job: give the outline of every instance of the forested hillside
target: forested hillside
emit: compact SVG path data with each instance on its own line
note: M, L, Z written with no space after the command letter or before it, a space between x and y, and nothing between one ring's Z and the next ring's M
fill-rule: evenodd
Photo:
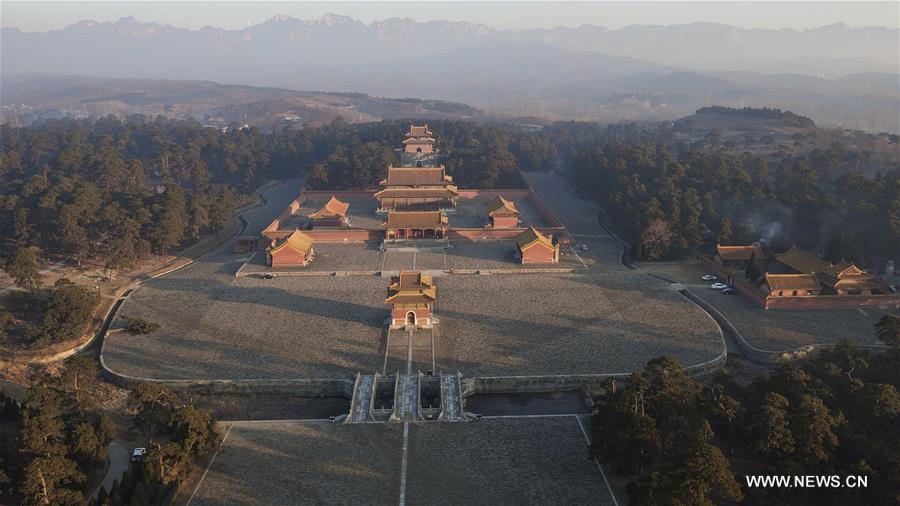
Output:
M874 154L861 147L834 143L828 148L763 157L719 143L713 136L702 142L685 142L676 135L677 125L649 127L632 124L607 126L591 123L556 123L536 132L506 125L451 121L430 122L448 171L461 188L507 188L524 186L520 171L566 169L582 193L599 201L608 212L613 226L633 244L635 257L649 259L678 258L723 243L742 243L763 239L776 249L794 244L825 251L831 259L845 258L865 264L873 257L890 258L900 255L900 166L895 155L897 140L889 137L890 150ZM113 268L126 267L151 251L161 253L228 224L234 210L261 183L310 171L309 187L316 189L369 189L377 187L389 164L396 163L399 140L408 129L409 121L349 124L339 119L325 126L265 133L253 128L222 133L194 122L132 117L123 121L111 117L96 121L51 120L25 128L0 127L0 233L5 257L20 247L37 246L46 253L66 254L77 260L94 258Z
M644 370L623 381L610 380L604 394L596 399L597 410L592 418L593 451L616 472L627 477L630 505L719 504L800 504L805 505L896 504L900 482L900 448L892 430L900 421L900 398L898 394L900 353L896 346L898 318L885 316L877 330L893 348L878 354L862 351L847 342L821 352L800 366L785 365L744 385L723 371L702 383L686 375L678 361L668 357L650 360ZM866 486L858 488L829 488L751 487L734 476L756 476L853 476L868 480Z
M264 181L295 176L311 169L310 187L336 189L374 189L386 174L387 165L397 162L395 150L408 127L408 120L351 125L339 119L326 126L264 133L254 127L222 133L193 122L134 116L124 120L109 117L99 120L51 120L23 128L0 127L0 245L7 259L19 248L38 247L45 254L66 255L77 261L93 259L111 268L126 268L151 252L166 253L206 232L218 230L230 223L234 210ZM433 124L448 171L462 187L522 187L520 168L536 169L551 163L556 151L541 134L528 134L514 129L463 122L443 121Z
M545 134L564 156L565 165L581 192L598 200L608 212L613 226L632 243L635 258L664 259L683 257L717 244L743 244L761 239L777 250L794 244L824 251L831 260L847 259L866 264L874 257L893 258L900 254L900 163L883 164L872 178L856 173L852 167L867 167L874 158L867 152L837 144L794 156L786 152L777 157L759 157L746 152L741 153L713 141L689 143L675 141L672 128L644 128L634 125L608 126L574 123L552 125Z

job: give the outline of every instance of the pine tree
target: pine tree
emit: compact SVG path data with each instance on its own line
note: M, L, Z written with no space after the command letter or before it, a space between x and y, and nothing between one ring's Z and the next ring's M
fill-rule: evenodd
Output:
M745 277L751 281L754 282L758 281L762 274L757 264L755 255L755 251L752 252L745 271Z
M877 338L886 345L895 348L900 347L900 316L894 315L884 315L875 325Z
M41 276L39 272L37 248L32 247L19 247L7 261L5 268L18 286L33 292L40 288L41 284Z
M721 219L719 225L717 237L717 244L722 245L727 245L731 244L733 232L732 229L732 225L730 219L726 217Z

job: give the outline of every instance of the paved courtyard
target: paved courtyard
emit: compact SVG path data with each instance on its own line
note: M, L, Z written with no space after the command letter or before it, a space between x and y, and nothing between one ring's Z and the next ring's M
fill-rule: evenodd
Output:
M460 199L455 213L449 215L449 226L459 228L483 228L487 223L487 204L492 201L495 197L478 197L469 199ZM519 219L523 222L523 226L545 227L550 225L547 221L537 210L529 199L524 197L507 198L514 202L520 213Z
M522 264L515 258L516 246L514 241L499 240L501 241L455 241L451 243L452 247L446 251L447 263L448 267L456 271L477 270L497 270L548 269L568 269L584 271L584 267L569 247L561 247L560 263L549 265Z
M381 244L356 242L352 243L335 243L319 242L314 245L314 259L307 267L281 267L273 269L267 265L266 253L262 251L256 252L248 263L241 270L241 275L260 275L275 272L295 273L312 272L333 272L342 271L373 272L381 270L385 254L379 249Z
M663 355L672 355L688 365L713 359L722 351L722 341L716 325L702 312L679 295L652 279L613 272L592 275L570 274L455 276L439 279L439 301L434 312L441 322L437 342L438 368L458 370L469 376L487 376L616 373L641 369L649 359Z
M405 483L405 504L413 505L489 504L502 505L542 504L586 504L613 505L613 500L598 467L587 456L586 441L575 416L533 418L485 419L477 422L452 424L418 423L409 426ZM237 422L231 428L223 451L217 456L191 502L195 506L235 504L398 504L400 498L403 452L402 424L345 425L322 422L281 422L247 423Z
M384 340L383 323L389 314L383 302L389 279L377 276L311 276L274 278L232 277L235 262L212 256L185 269L150 282L132 294L119 311L121 316L141 317L161 324L161 330L145 337L118 333L109 335L104 356L109 368L135 376L171 379L350 378L358 371L370 372L383 367ZM461 371L468 376L629 372L641 368L648 359L669 353L689 365L714 358L722 348L717 328L703 313L658 280L615 270L593 274L545 274L453 275L436 278L439 292L436 314L441 321L436 347L438 368Z
M351 227L357 229L380 229L385 216L376 214L377 200L370 197L368 198L341 198L343 202L350 204L347 212L350 218ZM329 198L307 198L293 216L281 224L280 229L308 228L310 220L308 216L322 208Z
M237 422L231 429L222 452L218 454L191 502L192 506L230 505L339 504L396 504L399 495L402 427L398 424L354 425L331 424L327 422L267 422L259 423Z

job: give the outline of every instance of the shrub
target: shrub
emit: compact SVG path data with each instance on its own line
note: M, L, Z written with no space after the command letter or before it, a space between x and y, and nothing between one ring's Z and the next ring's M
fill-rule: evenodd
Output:
M64 285L55 289L51 295L44 316L41 330L44 338L51 343L59 342L76 337L83 331L99 301L97 294L91 290L77 285Z
M123 318L127 323L126 330L129 334L138 335L146 335L159 330L160 326L158 323L153 322L140 318L123 316Z

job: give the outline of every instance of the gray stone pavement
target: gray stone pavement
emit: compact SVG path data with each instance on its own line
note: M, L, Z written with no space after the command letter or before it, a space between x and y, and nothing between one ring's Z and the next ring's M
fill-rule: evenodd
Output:
M104 356L107 364L112 370L131 375L161 379L352 378L358 370L373 371L381 364L382 323L388 314L383 304L388 280L377 277L280 277L268 280L251 277L234 278L231 273L235 263L205 259L191 267L152 281L133 293L120 309L119 316L136 316L160 323L160 330L148 336L133 336L122 332L108 336Z
M487 216L487 205L495 197L479 197L470 199L460 199L455 213L449 215L449 223L451 227L462 228L482 228L488 223ZM524 226L546 227L550 225L527 198L513 198L507 198L513 201L520 213L520 219Z
M718 327L701 311L679 295L652 279L615 271L593 275L575 274L541 274L443 277L438 282L440 296L434 311L440 322L440 339L436 347L438 369L462 371L468 377L486 376L620 373L641 369L648 360L663 355L670 355L689 365L713 359L721 352L722 346Z
M403 424L331 424L327 422L237 422L224 428L228 433L223 451L217 455L190 502L192 506L294 504L399 504L402 479L405 484L405 503L409 505L478 504L514 505L533 504L613 504L611 494L596 464L588 457L586 440L575 416L557 417L488 419L468 423L409 423L406 473L402 471L403 449Z
M376 214L377 200L373 198L345 198L341 200L351 205L347 212L350 218L351 227L357 229L380 229L385 216ZM329 198L306 199L291 218L282 223L280 229L306 228L309 224L308 216L322 208ZM295 197L299 194L299 190L294 196Z
M564 417L488 419L467 423L418 424L410 426L409 457L406 503L410 505L448 505L471 504L509 505L574 505L579 504L612 505L613 501L597 466L588 456L586 440L574 416Z
M331 424L327 422L265 422L259 423L237 422L230 430L222 452L217 455L191 501L192 506L232 505L345 504L397 504L399 489L400 452L402 427L397 424Z
M384 352L382 325L389 312L383 302L388 279L374 276L332 277L280 277L270 280L231 276L228 263L205 260L189 268L147 283L124 303L119 316L141 317L161 324L161 330L145 337L116 333L107 338L105 361L115 371L137 376L164 379L352 378L357 371L372 372L383 368ZM701 312L662 283L647 277L613 271L595 274L462 275L437 277L439 331L438 368L461 371L468 376L518 375L626 372L642 368L647 359L669 353L689 365L716 357L721 348L717 327Z

